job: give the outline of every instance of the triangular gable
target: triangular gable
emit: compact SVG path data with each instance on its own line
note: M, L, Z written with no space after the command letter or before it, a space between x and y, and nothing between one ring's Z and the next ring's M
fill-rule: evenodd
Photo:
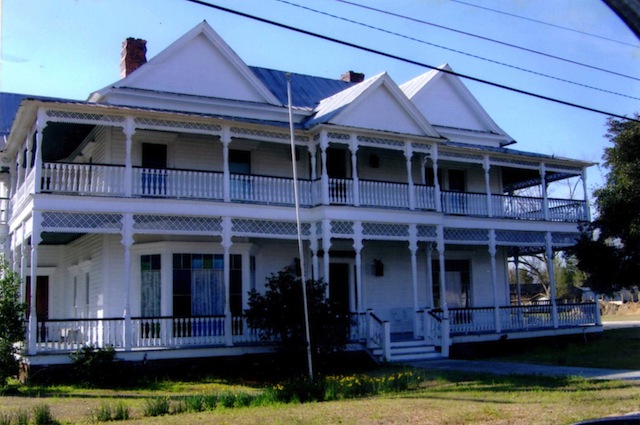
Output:
M343 126L361 128L406 134L435 137L441 137L427 120L402 92L386 73L382 73L326 99L322 100L315 110L312 118L307 122L307 126L326 123Z
M437 70L430 71L400 86L402 90L407 96L434 126L438 126L484 132L505 136L505 138L510 139L506 134L494 121L458 77L448 72L452 69L447 65L443 65Z
M281 105L278 100L239 57L205 21L203 21L135 71L110 87L117 87L151 90L159 92L175 93ZM101 92L107 95L109 87Z

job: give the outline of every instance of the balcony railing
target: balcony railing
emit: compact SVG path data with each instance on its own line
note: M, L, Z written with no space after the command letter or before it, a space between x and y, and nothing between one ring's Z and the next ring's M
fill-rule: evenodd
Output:
M133 168L131 188L127 190L125 178L125 167L110 165L44 163L40 185L41 192L101 196L124 196L129 192L134 196L216 200L221 201L225 199L225 185L223 173L188 170ZM486 194L477 193L441 191L440 202L444 213L458 215L477 216L527 220L543 220L573 222L586 221L588 217L586 201L548 198L546 209L542 198L491 194L489 200ZM437 210L435 187L415 184L410 197L409 184L379 181L359 180L356 188L353 180L330 178L328 182L328 203L338 205L357 205L373 207L409 209L413 198L413 208L421 210ZM228 195L229 201L277 205L294 205L292 178L254 175L230 174ZM301 205L307 207L322 205L323 199L321 181L298 180L298 190ZM11 203L15 208L34 190L34 172L26 176L25 183L17 189Z

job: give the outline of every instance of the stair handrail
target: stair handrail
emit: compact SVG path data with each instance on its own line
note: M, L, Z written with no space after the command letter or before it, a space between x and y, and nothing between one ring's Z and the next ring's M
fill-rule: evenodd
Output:
M372 309L367 310L368 316L368 325L367 348L371 349L377 346L382 349L384 361L389 361L391 356L391 346L390 327L390 323L381 319L374 313Z

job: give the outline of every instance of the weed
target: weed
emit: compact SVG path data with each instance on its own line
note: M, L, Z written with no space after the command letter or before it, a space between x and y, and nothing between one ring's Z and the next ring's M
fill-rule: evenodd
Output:
M165 415L170 413L170 399L167 397L158 397L154 398L146 399L145 403L144 412L144 416L152 417Z
M95 422L101 422L114 421L125 420L129 419L130 414L128 406L122 401L118 401L118 402L114 404L108 403L103 403L91 413L91 420Z
M33 424L36 425L58 425L59 423L53 416L50 410L50 406L45 404L41 404L34 407L34 411Z
M28 411L21 409L14 413L15 421L15 425L29 425L30 420L29 413Z
M189 412L201 412L207 409L206 397L203 395L192 395L185 397L182 401L185 406L185 410ZM215 409L215 402L213 405Z

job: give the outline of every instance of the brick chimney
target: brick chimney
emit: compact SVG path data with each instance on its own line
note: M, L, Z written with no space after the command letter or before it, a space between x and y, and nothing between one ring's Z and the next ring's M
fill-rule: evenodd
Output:
M130 74L141 66L146 63L146 40L131 38L127 38L122 44L120 70L121 78L124 78Z
M349 71L341 75L341 80L346 82L350 82L359 83L363 81L364 81L365 75L362 73L358 73L353 71Z

